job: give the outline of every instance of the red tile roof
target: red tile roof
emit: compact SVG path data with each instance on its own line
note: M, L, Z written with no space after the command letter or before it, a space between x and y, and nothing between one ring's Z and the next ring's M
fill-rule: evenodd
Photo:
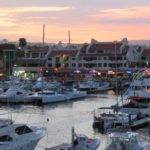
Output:
M101 53L103 54L99 53L97 53L91 54L93 53L89 53L87 54L81 54L78 56L86 56L90 57L97 56L107 56L111 57L109 56L113 57L116 55L113 53ZM118 56L126 56L123 54L115 54Z
M60 55L68 55L72 57L75 57L77 55L78 51L76 50L54 50L48 55L51 57L57 56Z
M143 57L150 57L150 49L144 49L141 55Z
M92 44L89 50L113 50L114 51L116 47L116 49L120 49L120 48L122 44L121 42L116 43L116 44L112 42L107 42L109 43L105 42L107 43L103 42L105 43L98 43Z

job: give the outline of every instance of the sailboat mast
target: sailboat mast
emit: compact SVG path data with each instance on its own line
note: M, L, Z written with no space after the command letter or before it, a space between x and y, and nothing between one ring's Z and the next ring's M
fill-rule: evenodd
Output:
M45 24L43 24L43 49L44 51L45 39ZM43 93L43 87L44 89L43 84L43 72L44 72L43 68L44 66L42 61L42 95Z
M45 44L45 24L43 24L43 40L42 38L43 44L43 48Z

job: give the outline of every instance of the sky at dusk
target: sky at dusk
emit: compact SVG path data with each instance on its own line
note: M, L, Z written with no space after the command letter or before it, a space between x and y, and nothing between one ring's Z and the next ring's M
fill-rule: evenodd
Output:
M78 43L89 42L93 38L99 41L109 41L120 40L126 36L129 40L145 40L150 39L150 0L85 0L28 0L24 1L20 0L0 0L0 39L7 39L10 41L18 41L19 38L22 37L26 38L28 42L42 42L42 28L45 23L45 41L49 43L61 41L65 43L68 42L68 31L70 31L71 39L71 43Z

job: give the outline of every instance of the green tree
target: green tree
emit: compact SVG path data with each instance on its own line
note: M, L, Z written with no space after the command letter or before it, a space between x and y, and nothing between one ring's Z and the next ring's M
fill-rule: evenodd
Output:
M20 38L19 41L19 45L21 48L25 48L27 46L27 42L25 38Z
M16 49L16 45L15 44L11 44L5 43L7 44L0 44L0 59L4 58L3 57L3 53L6 48L6 50L9 49Z

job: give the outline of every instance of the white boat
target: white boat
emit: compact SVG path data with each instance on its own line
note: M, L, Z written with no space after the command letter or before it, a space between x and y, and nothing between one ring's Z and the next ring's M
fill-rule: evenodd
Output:
M59 87L61 84L60 82L54 81L48 81L43 77L39 77L41 78L38 78L34 86L33 85L33 90L36 91L38 91L48 89L54 89L55 87L55 89Z
M137 133L129 131L125 132L124 131L122 132L113 132L108 134L108 136L107 141L109 142L107 148L106 146L105 150L149 150L149 143L141 136Z
M33 94L26 97L26 99L32 99L32 101L39 103L45 104L46 103L51 103L58 102L67 101L68 99L68 98L65 94L61 94L55 91L48 90L44 90L42 91L36 92Z
M17 85L18 86L12 86L5 92L1 94L0 95L0 102L7 103L29 103L34 101L31 99L26 99L26 96L32 95L32 92L30 90L24 89Z
M121 106L120 111L125 113L132 114L141 113L146 114L150 114L150 69L145 69L136 73L134 77L130 87L129 88L126 92L125 94L126 100L124 100L124 104Z
M72 139L71 143L64 143L60 145L50 148L45 149L48 150L95 150L99 147L100 143L100 140L95 138L88 138L87 136L80 134L76 134L74 131L74 127L72 130Z
M123 127L125 128L129 126L130 124L129 118L128 114L119 113L115 113L111 112L114 111L110 109L112 108L108 109L110 111L105 113L105 110L103 108L101 109L102 108L98 109L94 112L93 123L93 128L94 128L98 129L101 133L105 133L110 129L119 127Z
M113 89L113 87L110 87L110 83L108 82L102 82L90 80L86 81L85 81L78 83L78 89L81 91L87 91L89 93L101 91L104 91Z
M132 81L130 86L126 93L127 96L130 97L138 97L142 99L147 98L145 99L150 99L150 69L144 69L140 71L135 74ZM149 74L148 72L149 70Z
M79 91L78 89L69 87L70 88L63 87L63 89L62 93L63 93L67 96L69 100L76 99L85 98L87 96L87 92L85 91Z
M14 123L12 120L8 119L0 119L0 129L1 127L0 134L0 150L34 150L36 146L42 137L43 138L46 134L46 129L44 128L38 128L34 126L30 127L29 128L26 124Z

